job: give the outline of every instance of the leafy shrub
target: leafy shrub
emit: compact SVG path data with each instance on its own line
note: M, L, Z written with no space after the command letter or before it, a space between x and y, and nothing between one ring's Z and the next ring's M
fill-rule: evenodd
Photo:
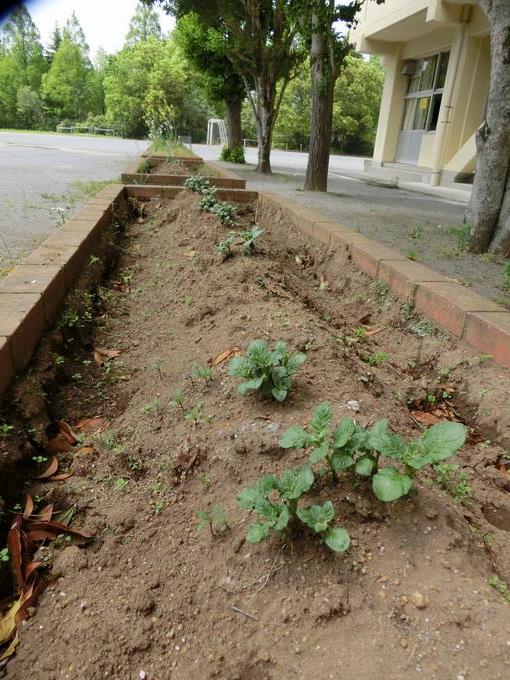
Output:
M244 164L245 162L244 150L243 146L239 145L231 149L225 145L222 149L220 156L220 160L240 164Z
M226 202L218 202L212 207L211 211L219 217L221 224L229 226L233 226L235 223L235 219L236 210L234 206Z
M284 400L292 386L292 377L306 360L306 356L300 352L292 356L286 343L281 341L276 343L273 351L269 351L267 343L263 340L254 340L248 345L246 355L234 357L230 362L228 371L229 375L242 377L248 379L239 386L239 393L244 395L250 390L260 390L264 396L271 397L280 402Z
M186 179L184 183L184 187L190 191L196 193L203 193L207 191L210 187L210 183L202 177L198 176L191 176Z
M504 277L503 288L507 290L510 290L510 261L507 261L504 266Z
M334 430L330 432L333 415L331 405L327 402L322 402L316 409L308 428L293 427L285 432L280 442L281 448L312 449L310 456L310 463L315 464L324 460L328 465L335 480L339 471L350 470L360 477L372 478L372 490L378 499L385 502L390 502L404 496L411 490L414 476L418 470L428 465L435 465L452 456L465 442L466 428L458 423L447 422L439 423L424 431L419 438L406 444L400 437L389 430L387 420L380 420L370 428L365 428L357 424L351 419L343 419ZM381 454L388 459L397 461L404 468L404 472L394 467L379 468L379 459Z
M254 511L259 515L261 521L253 524L248 528L247 541L251 543L257 543L267 538L271 530L281 534L287 531L297 518L318 533L328 546L333 550L341 552L345 551L349 546L350 541L347 532L343 529L328 527L334 516L334 510L331 502L327 501L324 506L314 506L298 509L298 502L302 495L309 491L314 482L314 474L309 466L304 466L298 469L285 470L279 478L274 475L265 475L258 480L255 486L244 490L237 498L239 505L244 509ZM279 500L274 500L275 492L279 495Z
M210 187L203 191L199 206L201 211L213 213L214 209L217 204L217 187Z

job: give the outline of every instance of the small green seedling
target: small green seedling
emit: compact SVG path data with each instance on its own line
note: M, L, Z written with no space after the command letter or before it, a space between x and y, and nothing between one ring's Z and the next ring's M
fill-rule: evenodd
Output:
M0 562L8 562L10 558L9 550L6 546L0 550Z
M211 187L202 192L202 197L200 201L199 207L202 212L208 212L213 213L214 209L217 204L217 191L216 187Z
M390 354L384 351L378 351L368 356L365 360L369 365L374 366L378 366L386 362L390 359Z
M213 207L210 212L214 213L219 217L221 224L229 226L235 225L235 219L236 211L234 206L228 203L224 202L217 202Z
M32 459L35 463L40 464L46 463L48 461L48 457L40 455L35 455L37 456L33 456Z
M301 521L319 535L328 547L336 552L344 552L350 547L350 538L348 532L343 528L329 526L335 515L334 508L332 502L328 500L323 506L318 505L314 505L298 510L297 515Z
M208 527L213 537L223 533L229 529L225 510L220 506L213 506L210 511L197 511L197 515L200 521L198 525L199 531Z
M194 426L197 426L201 424L206 424L210 422L214 415L204 416L203 413L203 402L198 402L195 406L185 413L184 418L189 421L193 423Z
M234 357L229 363L228 375L237 376L247 379L238 388L241 395L245 395L250 390L260 390L264 396L272 398L280 402L286 398L292 386L292 377L306 360L306 355L299 353L291 355L286 343L282 341L276 343L273 351L269 351L267 343L263 340L254 340L247 347L246 356Z
M65 362L65 357L61 355L57 354L53 354L53 359L55 366L60 366L64 364Z
M239 232L239 237L243 239L243 251L245 255L252 255L254 252L257 239L263 234L264 230L257 225L254 225L250 230Z
M173 398L170 402L170 405L175 408L179 407L183 413L185 413L184 402L184 395L182 390L181 389L177 389L174 394Z
M206 385L214 379L214 373L212 368L208 367L200 366L196 366L194 372L197 377L204 380Z
M113 487L115 491L120 492L124 491L128 485L130 481L123 478L118 478L113 481Z
M5 438L9 437L12 432L14 428L14 426L6 424L7 423L3 423L1 424L0 425L0 438L4 439Z
M503 581L496 575L495 575L488 579L488 584L498 592L506 601L510 603L510 590L507 584Z
M185 180L184 184L185 188L192 192L197 193L203 193L210 188L210 182L199 176L191 176Z
M472 500L471 496L472 490L467 477L464 473L459 472L459 465L444 463L440 463L433 466L435 477L434 481L451 495L455 503L459 503L468 506L471 504Z

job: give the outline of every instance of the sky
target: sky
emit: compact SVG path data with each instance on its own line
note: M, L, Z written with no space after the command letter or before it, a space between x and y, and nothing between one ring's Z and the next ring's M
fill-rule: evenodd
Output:
M95 56L98 48L102 46L109 53L115 52L121 48L128 30L129 22L136 8L137 0L27 0L25 4L41 34L43 45L48 42L56 21L62 26L74 10L83 29L90 48L91 58ZM157 10L160 18L160 22L163 32L168 32L174 25L174 19Z

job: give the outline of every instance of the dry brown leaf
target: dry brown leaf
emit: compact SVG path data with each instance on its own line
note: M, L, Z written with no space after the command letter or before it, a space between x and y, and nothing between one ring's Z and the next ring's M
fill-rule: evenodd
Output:
M24 586L23 565L22 525L23 523L23 519L22 515L16 515L11 524L7 536L7 545L9 552L11 566L18 593L22 592Z
M48 477L48 481L62 481L69 478L74 475L74 472L65 472L58 474L54 475L49 478Z
M196 254L196 251L193 250L185 253L183 254L187 257L193 258Z
M365 334L366 337L369 337L377 334L383 330L382 328L375 328L366 331Z
M74 453L74 455L81 454L91 454L95 452L95 451L94 447L90 446L84 446L77 449Z
M73 446L68 440L66 436L61 433L49 440L46 446L47 453L67 453L73 450Z
M34 508L34 502L32 496L28 493L26 497L25 507L23 513L23 517L24 519L28 519L33 512Z
M44 472L36 477L36 479L47 479L56 473L58 469L59 465L58 459L55 455L49 465Z
M111 360L120 355L120 350L102 348L96 347L93 353L93 357L95 362L99 367L103 366L107 360Z
M39 513L35 516L40 521L50 521L53 514L53 504L51 503L42 508Z
M68 439L69 443L73 444L77 444L77 439L75 434L69 425L69 424L62 420L58 420L57 424L62 435Z
M320 278L319 288L322 290L326 288L330 285L325 275L321 273Z
M232 357L241 355L241 350L238 346L233 345L222 352L215 357L209 360L209 364L213 367L215 367L223 363Z
M439 422L444 418L439 417L432 412L422 411L413 411L412 415L417 421L428 426L437 424Z
M90 434L96 434L107 428L107 420L102 417L95 417L93 418L87 418L81 419L77 422L75 426L77 431L81 433Z

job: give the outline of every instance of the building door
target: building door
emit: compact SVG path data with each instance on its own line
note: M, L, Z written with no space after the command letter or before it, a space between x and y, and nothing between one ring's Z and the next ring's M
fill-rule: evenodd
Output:
M405 103L395 160L402 163L416 164L418 160L423 136L425 132L435 131L440 111L443 89L447 71L449 54L445 52L433 56L417 60L415 74L410 78Z

